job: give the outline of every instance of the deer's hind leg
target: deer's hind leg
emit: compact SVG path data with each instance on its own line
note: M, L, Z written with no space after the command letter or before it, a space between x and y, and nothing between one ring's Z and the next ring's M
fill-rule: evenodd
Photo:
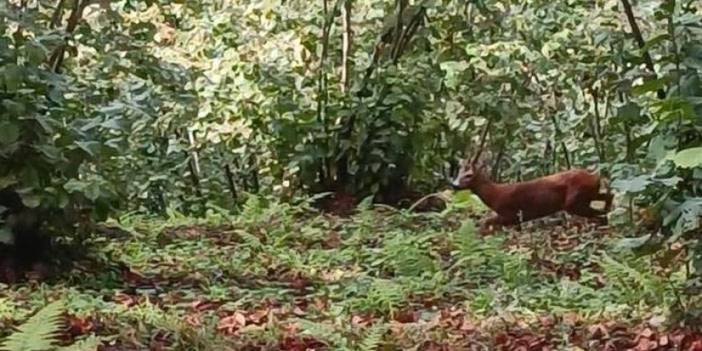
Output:
M587 218L596 219L603 224L607 223L606 215L611 202L612 194L600 194L597 189L585 189L585 190L569 197L566 202L565 211L570 214ZM591 207L591 201L605 201L605 209L603 210L596 209Z
M613 194L609 193L598 193L593 201L602 201L605 203L604 210L605 212L609 212L611 209L612 204L613 200Z
M591 218L605 215L607 213L603 210L593 209L589 204L584 204L582 205L576 205L566 209L567 212L574 215Z
M606 225L607 223L606 210L601 210L593 208L589 205L591 201L586 201L578 202L565 209L567 213L581 217L593 219L600 225Z

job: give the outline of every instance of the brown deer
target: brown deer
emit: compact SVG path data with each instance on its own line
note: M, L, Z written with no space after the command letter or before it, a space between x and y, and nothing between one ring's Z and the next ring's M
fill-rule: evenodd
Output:
M610 209L613 195L609 192L600 194L600 176L583 169L568 170L531 180L509 184L493 182L485 172L485 167L483 163L478 161L478 155L470 162L462 161L458 175L451 183L452 187L457 190L468 189L477 195L485 205L497 214L484 220L480 227L481 234L485 234L491 226L498 227L519 224L523 222L547 216L564 210L570 214L582 217L593 218L604 216ZM591 201L604 201L605 207L603 211L591 207Z

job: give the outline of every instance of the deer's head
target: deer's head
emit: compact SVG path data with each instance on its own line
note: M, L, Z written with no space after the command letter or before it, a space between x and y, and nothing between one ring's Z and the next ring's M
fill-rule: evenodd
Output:
M463 159L457 176L451 183L451 185L455 190L472 189L478 184L486 179L486 176L484 172L485 167L484 163L475 160L471 162Z

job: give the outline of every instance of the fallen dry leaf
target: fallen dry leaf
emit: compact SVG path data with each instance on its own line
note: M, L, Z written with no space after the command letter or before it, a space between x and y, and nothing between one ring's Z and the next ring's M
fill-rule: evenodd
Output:
M184 317L186 323L192 326L197 327L201 326L202 324L202 320L200 315L198 314L189 314Z
M241 328L246 325L246 317L241 313L237 311L227 317L221 318L217 326L217 330L226 334L233 334Z
M413 323L417 321L419 316L418 312L410 310L405 310L399 312L395 314L393 319L398 322L401 323Z
M128 307L134 306L137 302L135 297L129 295L124 293L119 292L113 297L113 301Z
M460 330L463 332L470 333L474 332L477 328L473 324L466 320L464 320L459 329Z

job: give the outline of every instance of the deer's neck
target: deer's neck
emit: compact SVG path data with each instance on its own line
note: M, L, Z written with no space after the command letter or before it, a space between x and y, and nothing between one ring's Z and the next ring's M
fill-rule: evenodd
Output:
M489 179L485 179L474 186L473 191L482 201L484 204L494 210L497 204L498 200L498 195L501 185L494 182Z

